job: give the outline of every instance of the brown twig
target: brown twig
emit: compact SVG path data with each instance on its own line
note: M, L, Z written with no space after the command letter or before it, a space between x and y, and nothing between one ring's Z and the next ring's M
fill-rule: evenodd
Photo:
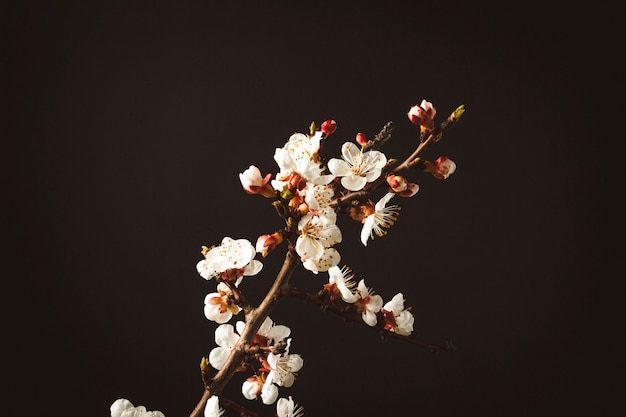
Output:
M241 417L259 417L259 415L252 411L225 397L221 396L219 399L221 404L222 404L226 407L238 412Z
M289 281L300 261L291 243L284 259L283 265L278 273L272 286L261 303L257 308L252 308L246 316L246 325L236 344L233 348L226 362L206 387L195 408L191 412L190 417L202 417L207 400L213 395L220 395L223 389L233 376L244 359L246 349L246 345L249 345L263 322L276 305L280 298L285 297L288 287Z
M325 311L329 311L343 318L347 321L363 325L378 333L383 339L390 338L401 340L418 346L429 352L433 353L441 351L451 351L457 349L449 341L439 344L428 343L420 340L413 336L406 336L386 330L382 324L378 324L374 326L367 325L363 320L360 314L355 313L348 311L344 308L336 304L324 299L317 295L312 294L305 291L290 287L289 292L290 296L301 299L308 303L317 305Z

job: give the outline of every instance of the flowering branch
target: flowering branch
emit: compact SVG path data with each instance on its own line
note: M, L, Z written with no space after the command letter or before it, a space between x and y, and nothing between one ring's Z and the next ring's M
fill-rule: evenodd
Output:
M189 417L219 417L224 413L223 405L243 416L259 417L244 407L222 396L223 390L237 372L250 374L242 385L242 395L249 400L260 400L267 405L276 404L276 417L302 417L305 410L290 398L279 398L279 387L291 387L304 363L300 354L291 353L291 328L273 322L269 315L282 298L290 296L332 312L349 322L361 324L378 333L383 340L392 338L410 343L431 352L456 350L450 342L439 344L427 343L413 336L414 318L410 308L404 308L405 297L401 291L386 301L361 279L357 280L348 265L340 266L341 256L336 247L344 239L336 220L340 214L362 224L360 240L364 247L375 236L382 237L395 222L401 207L397 204L388 205L393 197L410 198L418 192L419 186L403 175L410 167L428 173L441 180L447 179L456 169L456 164L445 155L433 161L422 159L421 155L427 148L442 139L443 132L455 125L465 109L460 105L442 124L435 124L436 109L430 102L423 100L419 105L412 106L407 114L409 121L419 127L419 144L401 164L385 155L381 149L392 136L394 124L389 121L371 141L362 133L356 133L355 142L343 142L340 158L325 159L320 155L321 143L336 132L337 122L328 119L318 128L312 122L308 134L293 133L283 147L275 149L274 158L280 169L273 179L271 173L263 175L256 166L252 165L239 175L244 192L268 198L285 225L280 230L258 236L255 246L246 239L223 238L220 244L202 248L203 259L196 264L199 275L208 281L215 278L217 289L205 296L204 315L219 325L215 330L215 346L200 363L204 392ZM258 275L264 264L255 257L260 254L264 259L284 242L287 246L283 264L260 304L256 307L248 301L241 288L244 277ZM302 291L289 283L299 265L315 274L328 273L328 281L317 295ZM144 406L134 407L128 400L118 399L111 405L111 417L165 417L160 411L147 412ZM385 193L376 203L370 199L377 190ZM242 312L243 320L230 324L230 319ZM212 368L218 371L213 377L209 372Z
M358 313L353 309L351 305L340 306L333 302L322 298L323 291L316 295L290 286L289 295L295 298L301 299L307 303L314 304L320 307L322 311L329 311L341 317L346 321L367 327L379 333L382 339L392 338L401 340L418 346L429 352L433 353L441 351L450 351L457 349L449 340L441 344L436 344L424 342L412 336L407 336L397 333L392 332L385 328L385 324L378 324L374 326L367 326Z
M251 342L263 322L277 303L280 298L285 295L289 281L295 269L300 264L294 250L291 247L287 252L283 265L276 278L272 286L263 300L257 308L250 310L246 317L246 326L237 343L233 348L226 362L219 372L205 385L205 389L201 398L189 417L201 417L207 400L213 395L219 396L226 385L241 365L244 359L246 348Z

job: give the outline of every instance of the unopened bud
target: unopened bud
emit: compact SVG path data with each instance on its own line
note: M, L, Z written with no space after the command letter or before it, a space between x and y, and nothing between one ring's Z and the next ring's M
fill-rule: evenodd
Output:
M263 176L260 171L256 166L252 165L243 172L239 174L240 181L245 191L249 194L260 194L267 198L272 198L276 196L276 193L269 183L272 176L271 172Z
M200 362L200 368L202 372L206 372L209 368L210 367L210 363L208 359L205 357L203 357Z
M455 172L456 168L456 163L450 159L446 156L441 156L434 162L428 161L424 161L423 169L427 172L431 173L434 177L443 180L447 179L451 174Z
M330 119L325 121L324 121L321 126L321 130L324 134L324 137L328 137L336 131L337 125L335 120Z
M368 140L365 135L365 134L359 132L359 133L356 134L356 142L363 147L364 146L367 144Z
M392 190L398 195L406 198L411 197L417 193L420 187L416 184L408 181L405 177L396 175L390 175L386 177L386 180Z
M451 115L450 118L454 119L455 121L459 119L463 114L465 110L465 106L463 105L458 106Z
M429 102L425 100L422 100L421 104L412 106L407 114L410 121L414 124L422 127L427 130L432 130L434 126L434 119L436 114L436 110L434 106Z
M390 175L386 177L386 180L389 185L394 192L401 192L407 189L408 185L407 186L408 183L404 177L403 176L395 175Z
M274 250L278 244L282 243L283 239L282 233L276 232L272 234L265 234L258 237L256 244L256 252L261 254L263 258L265 257Z

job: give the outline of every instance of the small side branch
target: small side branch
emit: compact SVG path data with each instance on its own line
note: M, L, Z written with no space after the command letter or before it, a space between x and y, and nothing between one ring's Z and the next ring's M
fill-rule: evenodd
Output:
M401 340L415 345L429 352L434 353L441 351L452 351L457 348L449 341L439 344L428 343L418 339L414 336L406 336L386 330L383 325L379 324L375 326L370 326L366 324L358 313L351 312L347 309L313 294L309 293L305 291L290 287L289 296L301 299L310 304L318 305L324 311L329 311L341 317L346 321L362 325L378 333L383 340L391 338Z
M371 150L378 150L392 137L392 133L395 127L392 121L389 121L373 139L367 142L363 148L363 152Z

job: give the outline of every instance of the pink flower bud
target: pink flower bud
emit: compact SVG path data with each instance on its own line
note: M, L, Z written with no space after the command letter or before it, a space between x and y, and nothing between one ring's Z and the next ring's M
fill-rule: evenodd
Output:
M270 172L263 177L257 167L252 165L242 173L239 174L240 181L245 191L249 194L260 194L268 198L274 197L276 193L270 185L268 184L272 175Z
M265 234L258 237L255 248L257 253L260 253L264 258L271 252L275 249L277 245L283 241L283 237L280 232L276 232L272 234Z
M435 162L425 161L424 166L425 171L429 172L436 178L443 180L448 178L451 174L455 172L456 168L456 164L450 159L446 156L440 156Z
M321 130L324 134L324 137L327 137L334 133L337 127L336 121L331 119L324 121L321 126Z
M406 180L403 176L395 175L390 175L386 177L386 180L389 185L394 192L401 192L407 189L408 184Z
M425 100L422 100L421 104L412 106L407 114L408 118L413 124L424 127L431 130L434 126L434 119L436 114L436 110L434 106L429 102Z
M359 132L356 136L356 142L363 147L364 146L367 144L368 140L365 135L365 134Z
M418 185L414 183L408 182L405 177L396 175L389 175L386 180L392 190L398 195L406 198L411 197L416 194L419 189Z

